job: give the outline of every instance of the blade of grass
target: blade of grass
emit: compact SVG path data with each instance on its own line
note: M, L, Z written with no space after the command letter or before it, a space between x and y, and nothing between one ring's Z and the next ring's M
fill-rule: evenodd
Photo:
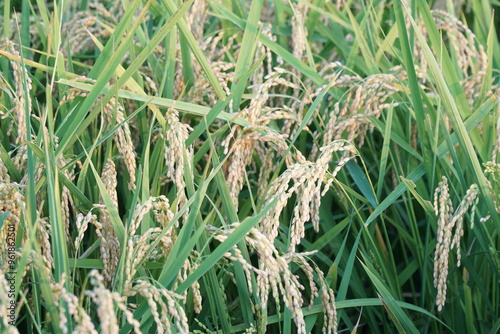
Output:
M435 170L431 147L424 123L424 120L429 114L424 107L421 95L421 89L417 77L408 35L402 8L401 0L394 1L394 10L397 22L400 42L402 47L403 59L403 64L408 76L408 80L410 91L410 95L415 116L420 140L421 142L423 158L423 164L427 175L431 176ZM409 33L413 33L412 29Z
M168 108L173 107L180 111L198 116L207 116L211 109L207 107L193 104L181 101L177 101L159 97L152 97L148 95L122 90L118 90L117 95L122 98L129 99ZM226 112L222 111L217 115L217 119L235 123L244 126L249 125L249 122ZM57 82L85 91L91 91L95 85L68 81L69 80L62 79ZM102 91L105 95L112 89L109 87L104 87Z
M382 303L395 323L395 324L399 329L400 333L406 333L406 331L413 333L418 334L419 332L409 317L403 310L401 306L396 302L394 298L391 294L387 289L382 281L378 278L373 269L363 263L361 263L363 267L368 275L370 279L374 284L382 297L381 299Z
M377 206L377 201L376 196L373 192L373 189L364 172L354 160L350 160L352 161L347 162L346 167L351 175L355 183L361 192L374 208L378 207Z
M10 213L11 212L8 211L4 212L4 213L0 215L0 229L2 229L3 225L3 223L5 220L10 214Z
M406 185L404 183L400 183L377 207L373 212L368 218L365 223L365 226L367 226L371 223L383 212L401 196L407 189ZM424 167L421 163L417 168L410 173L406 178L411 181L415 182L419 179L424 175L425 175L425 171Z
M378 298L362 298L358 299L352 299L340 301L336 301L336 309L341 310L351 308L355 308L377 306L383 306L382 301ZM394 302L399 306L410 311L417 312L423 314L441 324L450 330L452 329L445 324L445 323L433 314L423 308L408 303L395 300ZM301 310L305 316L322 313L323 310L321 305L314 305L312 308L305 307ZM273 315L268 317L268 323L271 324L277 323L283 316L282 314L278 315ZM231 333L241 332L245 330L244 325L238 325L231 328Z
M235 95L233 105L233 111L235 112L239 111L242 92L235 89L239 81L247 81L243 78L249 70L252 65L252 63L257 45L258 39L259 29L258 25L263 4L263 0L256 0L251 2L250 11L246 23L238 59L236 64L233 84L231 90Z
M4 147L0 143L0 158L7 169L12 179L16 182L20 182L21 180L21 175L20 173L7 152Z
M406 186L413 196L419 203L424 209L427 214L427 215L431 217L435 215L434 210L434 208L431 202L427 200L424 200L419 193L415 190L416 186L414 182L403 177L400 177L402 181Z
M68 252L66 240L66 235L64 223L62 217L60 194L56 161L53 146L54 140L48 129L44 125L43 132L43 140L45 168L45 172L47 187L47 192L50 221L51 231L51 240L52 252L54 259L54 280L59 283L63 278L63 274L66 275L63 283L66 289L70 292L70 283L69 279L70 275L68 263ZM52 95L51 88L48 84L47 89L47 104L45 117L48 122L44 124L50 123L50 117L46 116L51 113L52 107L51 103ZM72 328L72 324L68 324L68 328ZM68 311L66 316L69 316Z
M379 72L375 63L375 58L373 53L368 44L367 40L365 39L368 16L366 15L363 19L361 25L359 25L350 8L346 5L346 11L349 17L353 31L355 35L355 45L351 50L356 50L358 45L360 49L366 64L367 70L367 74L373 74ZM360 66L360 63L356 64L351 64L348 61L347 66L352 67L351 65ZM352 56L351 59L355 59Z
M195 81L195 76L192 64L191 56L190 51L189 44L185 36L181 34L179 37L180 45L181 49L182 69L184 84L185 85L184 90L187 91L194 85Z
M389 108L385 126L384 138L381 155L380 157L379 172L377 184L377 188L376 199L380 199L386 172L389 153L391 137L392 133L391 128L392 128L393 112L394 108Z

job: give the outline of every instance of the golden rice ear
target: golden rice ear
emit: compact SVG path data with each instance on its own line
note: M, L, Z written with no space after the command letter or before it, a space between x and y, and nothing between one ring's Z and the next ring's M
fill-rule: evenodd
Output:
M89 275L93 289L85 291L85 296L89 298L97 307L97 315L99 319L99 325L100 333L117 333L119 328L117 315L115 308L121 312L128 323L132 325L134 332L140 334L140 324L137 320L133 318L133 313L128 309L124 298L115 292L112 292L105 287L105 279L96 270L92 270ZM97 334L94 323L84 308L89 307L75 295L67 291L64 286L65 274L63 274L59 283L52 283L51 288L55 301L56 306L59 308L59 314L60 320L59 327L63 334L68 332L67 322L74 321L75 332L82 333ZM72 318L71 320L66 317L67 312Z
M111 31L105 27L107 23L103 24L103 18L116 16L111 14L100 4L89 4L89 7L97 9L97 11L93 13L85 12L80 12L74 16L68 21L63 24L62 31L67 33L63 41L64 42L61 48L61 51L66 58L68 55L68 48L71 52L71 56L74 57L80 54L86 53L95 49L95 44L92 39L91 35L97 38L105 38L111 36Z
M17 123L17 135L14 142L18 145L27 140L26 123L26 111L28 110L31 115L32 108L31 99L29 94L32 89L32 81L26 70L22 65L12 59L10 63L13 70L16 97L14 101L14 107L12 111L15 116L15 119ZM3 39L2 41L4 48L17 58L21 58L12 41Z
M125 278L123 293L124 296L130 296L132 292L132 283L135 275L140 265L151 250L151 243L157 239L161 233L165 233L160 240L162 255L166 257L169 255L177 236L175 231L176 223L169 227L169 224L174 215L168 203L168 199L163 195L158 197L151 197L143 203L137 205L133 213L128 231L128 235L124 266ZM150 228L140 235L136 235L137 230L146 215L152 211L156 220L161 227Z
M474 100L478 98L488 66L488 57L483 46L477 39L474 33L462 22L457 18L447 12L440 10L433 10L432 13L438 29L445 33L449 41L449 47L454 49L457 57L458 65L463 75L464 79L462 85L470 105L473 105Z
M189 135L189 131L192 130L190 126L184 123L180 122L178 110L171 108L166 112L167 129L165 129L165 137L166 143L164 155L167 166L167 178L175 184L177 192L177 205L174 211L177 211L187 203L185 177L192 177L192 175L186 175L188 172L193 173L189 170L186 170L185 165L193 166L193 148L191 144L187 148L185 144ZM189 212L187 209L183 217L186 219Z
M41 256L44 263L47 268L52 269L54 268L54 262L52 254L52 248L50 240L51 232L51 226L48 218L40 218L37 225L38 227L38 242L40 246L41 252Z
M217 78L220 86L226 95L230 95L231 90L230 88L234 81L234 77L236 64L230 61L224 61L226 52L231 52L236 59L239 51L239 45L237 42L238 34L227 36L227 32L221 31L220 33L198 40L200 48L210 65L212 71ZM194 82L184 82L183 70L181 61L177 62L176 67L174 91L174 98L179 99L182 95L184 99L195 104L213 106L213 101L217 101L219 97L211 84L204 75L204 71L196 59L192 56L193 62ZM181 58L181 50L179 41L176 45L177 58ZM197 7L196 3L192 8ZM193 18L199 15L194 14ZM227 40L223 41L226 36Z
M464 93L470 105L473 105L475 101L479 96L483 81L486 74L488 63L488 57L483 46L472 31L456 17L440 9L436 9L431 11L436 25L440 32L448 42L448 47L452 48L457 58L458 69L462 72L463 79L461 83ZM420 43L415 43L413 53L418 77L422 84L426 84L428 76L427 71L428 65ZM424 36L427 35L426 27L422 20L417 22ZM410 24L408 19L407 25L409 28Z
M449 189L447 180L444 176L435 191L434 198L434 204L435 212L438 217L437 243L435 251L434 262L434 285L438 291L436 300L436 304L440 312L445 303L446 299L446 280L448 272L448 259L449 245L451 241L451 227L448 223L451 221L453 208L449 193Z
M100 328L101 333L111 334L114 333L118 333L120 328L115 310L114 311L115 300L119 301L119 295L106 289L107 280L94 269L89 273L90 281L93 286L93 290L89 291L86 291L86 295L89 296L97 307L97 314L99 318Z
M297 203L295 207L290 229L291 231L290 252L293 252L295 248L303 237L305 232L304 224L309 221L312 221L314 230L319 231L319 208L321 199L329 188L339 170L351 159L355 156L356 152L355 148L349 143L345 141L334 141L333 143L320 149L320 154L316 162L302 161L289 166L286 171L273 181L265 199L265 206L272 202L277 198L278 202L269 210L259 224L260 229L272 242L277 237L280 224L280 215L288 203L289 199L295 194L297 197ZM331 173L329 180L327 178L328 168L333 152L344 151L344 156L338 161L337 166Z
M100 224L102 228L100 231L101 235L101 243L100 247L101 257L104 265L104 269L102 274L106 282L110 283L113 278L119 261L120 253L120 244L110 215L107 210L101 196L99 207ZM118 198L116 190L117 183L116 176L117 176L114 161L108 160L103 169L101 177L103 183L115 207L118 208Z
M96 225L97 220L97 216L96 215L89 212L87 215L79 214L76 217L75 223L77 231L77 236L74 242L74 250L75 258L79 256L79 249L83 240L85 232L86 232L90 224ZM99 228L102 229L102 226Z
M334 81L332 86L340 88L347 88L345 96L342 100L335 102L329 114L329 119L323 134L322 145L324 146L328 145L335 140L346 139L355 143L359 146L363 145L366 133L372 126L370 122L371 117L379 118L383 110L393 107L396 107L399 103L391 101L391 96L406 89L401 84L400 77L402 69L394 69L392 74L378 74L369 76L363 79L356 75L327 75ZM320 144L314 143L313 153L317 154ZM311 158L315 158L314 154Z
M476 199L479 193L478 186L475 184L471 185L455 212L453 214L453 205L449 193L448 179L444 176L435 191L434 198L434 204L435 212L438 217L437 241L434 258L434 285L437 289L436 304L440 312L444 306L446 301L448 267L449 269L449 253L456 245L457 257L457 268L461 263L460 241L463 234L463 221L465 213L471 208L474 209L477 202Z
M123 158L129 175L129 179L128 188L131 190L135 190L136 177L135 173L137 168L135 148L133 143L129 125L126 121L117 129L113 138L116 143L118 150ZM112 98L109 103L104 106L103 111L106 117L107 122L111 124L119 124L123 122L125 118L125 111L122 105Z
M187 11L186 19L194 38L199 42L203 41L204 30L205 24L208 18L209 12L207 9L207 0L201 0L199 1L195 1L188 12Z
M496 163L496 152L497 148L495 148L493 156L494 160L487 162L484 165L485 169L484 170L485 175L487 175L491 177L494 184L498 184L500 181L500 163ZM498 199L498 192L495 192L492 182L488 178L487 181L488 189L496 211L500 215L500 207ZM487 221L491 218L491 213L486 216L479 219L480 222L483 223ZM471 228L475 227L474 226L474 222L472 220ZM500 124L500 117L499 120L497 124ZM500 104L499 106L499 113L500 111Z
M323 277L321 272L310 265L307 258L316 252L299 253L291 252L281 255L267 235L263 233L256 228L252 228L245 237L248 247L256 251L258 258L258 266L254 267L244 259L236 246L223 256L231 261L240 263L247 274L248 286L251 290L252 284L249 271L254 272L257 276L257 294L260 300L257 312L266 310L270 293L278 305L282 301L292 314L298 333L305 333L305 321L302 309L304 302L301 291L305 288L289 268L292 262L298 265L307 277L311 291L310 306L318 295L319 288L314 281L315 270L318 275L324 303L328 303L325 307L325 323L324 328L328 334L336 331L337 323L335 302L333 291L325 286ZM232 234L240 223L233 223L229 229L221 230L211 228L214 232L214 239L223 242Z
M304 58L304 54L306 50L307 39L308 33L305 23L305 18L307 17L308 7L304 3L300 3L296 4L290 3L293 11L292 24L292 46L293 54L296 58L301 60Z
M133 288L132 295L140 295L146 299L159 333L172 333L172 322L179 333L185 334L189 333L189 329L188 320L184 308L180 302L184 300L182 296L164 288L160 288L144 280L137 280L137 284ZM172 317L173 321L170 320Z
M136 175L135 175L137 167L135 148L132 139L129 123L124 121L125 119L125 108L113 97L102 109L105 122L112 125L123 123L116 131L113 137L118 150L124 161L129 177L128 188L131 190L135 190L136 186ZM59 105L61 105L80 96L84 97L88 94L78 89L71 89L69 94L63 97ZM95 80L82 76L74 79L71 81L95 83ZM100 97L94 104L94 106L101 102Z
M15 166L20 170L24 170L27 162L27 150L25 142L28 140L27 135L27 123L26 114L31 115L32 111L32 104L30 94L32 90L32 81L26 69L16 61L12 60L10 62L13 72L15 88L15 97L13 102L14 106L11 111L14 116L14 122L9 124L9 128L4 135L8 136L12 134L12 131L15 125L17 125L17 134L14 141L16 147L17 153L13 160ZM12 55L17 58L20 58L20 55L12 41L3 38L1 48L3 48Z
M320 294L322 302L324 316L323 333L337 333L338 324L336 303L335 299L335 295L333 289L328 286L322 273L317 267L316 270L320 284Z
M70 218L73 212L74 206L72 195L68 188L62 184L61 197L61 207L62 219L64 223L65 227L66 242L70 245L70 236L69 232L70 222ZM61 154L58 160L58 167L66 178L71 181L74 177L74 165L71 170L63 169L67 162Z
M0 182L3 183L11 183L10 176L6 167L3 160L0 157Z
M190 256L185 260L183 265L181 268L173 285L172 290L175 291L179 285L183 283L188 277L191 273L195 271L198 266L196 263L196 259L199 255L197 251L193 250ZM202 298L199 283L197 279L189 288L193 294L193 306L195 313L200 313L202 309ZM187 300L188 293L188 289L186 289L181 297L185 300Z
M253 155L256 151L264 163L269 162L271 152L276 152L282 155L288 150L288 145L286 141L287 136L269 128L267 125L271 120L281 119L286 117L295 121L297 119L284 112L275 111L271 111L265 106L269 99L269 92L272 88L277 86L290 88L300 90L299 86L282 78L284 71L275 71L266 77L266 81L262 84L254 85L253 90L255 91L256 97L250 101L250 105L246 108L239 112L239 116L250 122L252 124L245 127L233 126L229 134L222 142L224 149L224 153L230 155L229 161L226 170L228 171L227 178L228 187L235 207L238 208L238 198L239 194L243 188L245 180L246 167L254 163ZM292 159L287 156L287 163L291 163ZM258 188L266 188L268 184L262 185ZM266 184L267 180L261 179ZM261 169L266 168L265 164Z

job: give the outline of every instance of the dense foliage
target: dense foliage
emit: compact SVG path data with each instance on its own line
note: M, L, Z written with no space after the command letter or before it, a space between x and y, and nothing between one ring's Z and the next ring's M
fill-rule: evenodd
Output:
M170 0L104 2L46 1L1 2L3 21L0 49L0 331L10 333L53 333L322 332L496 333L500 328L500 89L499 82L500 54L493 1L388 1Z

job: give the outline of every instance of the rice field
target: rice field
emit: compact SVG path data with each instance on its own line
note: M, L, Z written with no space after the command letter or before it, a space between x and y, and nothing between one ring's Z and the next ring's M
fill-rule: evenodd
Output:
M428 1L280 0L19 1L1 0L0 36L0 333L500 333L500 45L498 35L500 4L497 0Z

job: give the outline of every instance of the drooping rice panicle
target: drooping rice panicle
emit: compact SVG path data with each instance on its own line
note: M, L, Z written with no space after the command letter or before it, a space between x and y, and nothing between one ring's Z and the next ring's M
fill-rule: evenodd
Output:
M164 155L167 166L167 178L171 179L176 186L177 200L177 210L183 207L187 202L185 177L191 177L187 173L185 166L188 165L192 165L193 155L193 147L186 147L185 143L189 135L190 127L186 124L179 121L179 115L178 111L171 107L167 112L166 118L167 122L167 129L165 129L165 135L166 143ZM184 217L187 217L189 212L187 209Z
M291 232L290 250L293 251L296 245L300 244L300 240L305 234L304 224L309 221L312 221L314 230L319 232L319 207L321 199L329 188L335 176L345 163L352 159L356 151L352 145L344 141L335 141L330 144L320 149L320 155L316 162L304 161L292 165L271 184L265 203L269 203L278 197L278 201L264 217L259 225L262 232L272 241L277 237L280 223L279 218L283 210L294 193L297 197L297 205L295 206L294 213L290 228ZM331 178L327 179L328 168L331 160L333 152L345 152L345 155L338 161L337 166L331 173ZM293 182L291 186L289 182Z
M102 274L106 282L110 283L113 279L119 261L120 253L120 244L113 223L112 219L104 203L104 201L101 197L101 202L98 206L99 210L99 222L101 227L100 231L101 243L100 247L101 257L104 267ZM101 179L110 197L115 208L118 208L118 198L116 189L117 183L116 177L117 175L114 163L109 159L102 171Z
M456 245L457 251L457 268L461 263L460 241L463 234L463 223L464 215L469 209L474 210L477 203L478 187L474 183L470 188L453 214L453 205L450 196L447 177L443 177L434 195L434 204L435 212L438 217L438 222L437 241L434 258L434 285L437 289L436 304L440 312L446 303L447 281L449 269L449 253Z
M117 129L114 137L118 150L123 158L129 174L129 178L128 189L135 190L136 172L137 167L136 160L136 156L132 139L132 137L128 123L123 123L123 125ZM124 108L112 98L108 104L103 107L104 114L108 123L113 124L113 121L118 124L123 122L125 118Z

